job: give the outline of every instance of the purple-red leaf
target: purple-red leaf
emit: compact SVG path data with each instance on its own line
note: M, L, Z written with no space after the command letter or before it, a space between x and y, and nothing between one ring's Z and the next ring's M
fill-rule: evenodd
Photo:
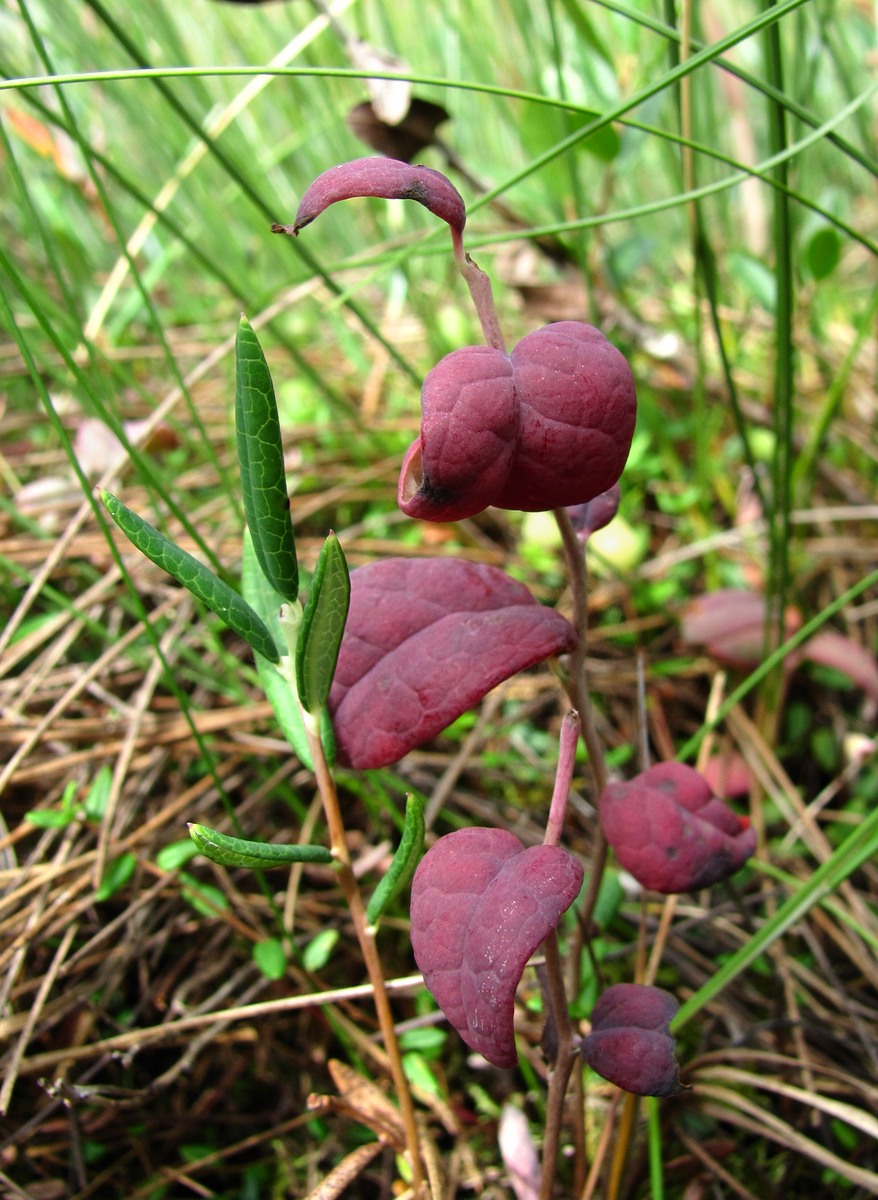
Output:
M515 991L529 957L552 930L580 891L583 875L581 864L569 853L557 846L540 845L525 849L515 835L499 829L466 828L440 838L420 863L412 883L411 936L414 955L428 987L445 1015L469 1046L499 1068L516 1065L513 1020Z
M706 593L690 602L684 610L682 620L682 633L684 640L690 644L704 644L713 658L727 665L751 668L762 662L765 644L766 598L758 592L728 588ZM785 615L785 637L791 636L801 625L801 616L794 608L788 608Z
M721 663L750 669L762 663L767 608L765 597L759 593L738 589L721 589L701 596L690 602L682 614L682 633L684 640L691 644L703 644L711 655ZM845 675L867 695L873 712L878 702L878 663L874 654L863 644L831 629L817 632L785 660L785 667L792 669L805 659L836 670ZM784 637L788 638L802 626L802 616L796 608L788 607L785 614Z
M702 770L703 777L713 793L721 799L747 795L753 783L754 776L743 756L737 751L726 749L710 757Z
M615 483L610 488L584 503L569 507L567 511L576 534L582 542L586 543L591 534L605 527L617 514L621 496L619 484Z
M845 675L869 697L873 707L878 703L878 665L874 654L862 644L832 630L824 630L817 633L805 643L802 651L803 657L810 661L833 669Z
M665 894L686 892L711 885L730 876L742 866L756 848L756 835L746 819L738 816L713 794L700 773L683 764L672 762L655 765L628 782L608 784L598 801L601 827L622 866L645 888Z
M453 559L416 559L388 558L352 571L350 608L329 703L336 733L338 761L362 770L396 762L410 750L432 738L504 679L550 656L572 650L576 643L576 632L564 616L540 604L525 587L495 567Z
M624 1090L641 1095L670 1096L680 1091L678 1066L674 1055L675 1041L669 1030L669 1023L680 1006L670 993L655 987L632 984L618 984L611 987L598 999L591 1016L591 1032L580 1042L580 1050L585 1060L592 1069Z
M321 174L303 194L293 225L272 225L272 231L295 235L335 202L358 197L375 197L413 200L423 205L448 224L458 236L462 234L466 219L464 200L444 174L430 168L383 157L365 157L338 165Z
M532 512L584 503L606 491L618 480L628 455L635 424L636 400L633 376L625 358L597 329L579 322L565 321L548 325L522 338L509 355L488 346L465 347L446 356L429 373L423 386L421 434L405 456L398 487L399 505L407 515L425 520L452 521L476 514L489 505Z

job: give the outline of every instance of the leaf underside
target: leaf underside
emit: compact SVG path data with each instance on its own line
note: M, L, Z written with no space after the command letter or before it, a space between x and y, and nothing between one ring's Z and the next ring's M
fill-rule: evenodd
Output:
M260 869L284 866L297 862L330 864L334 861L331 852L324 847L306 844L296 844L264 843L241 839L195 823L189 823L190 837L201 853L219 865Z
M398 761L411 749L431 739L505 679L553 655L571 651L577 638L571 623L559 613L540 604L524 586L494 567L453 559L418 559L388 558L352 571L350 609L329 703L337 738L339 762L360 769L376 768Z

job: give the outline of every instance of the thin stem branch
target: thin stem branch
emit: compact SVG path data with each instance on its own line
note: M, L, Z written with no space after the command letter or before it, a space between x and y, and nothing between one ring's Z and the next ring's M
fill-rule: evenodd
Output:
M552 931L543 943L546 967L547 989L551 1011L549 1019L554 1022L557 1041L555 1059L549 1070L547 1104L541 1169L540 1200L551 1200L554 1190L556 1169L568 1082L576 1056L573 1046L571 1026L556 931Z
M414 1196L418 1198L424 1194L426 1187L420 1149L420 1140L411 1093L404 1071L383 970L375 939L374 931L369 924L364 903L352 867L336 786L327 762L322 743L306 713L304 722L318 787L330 836L331 850L338 863L338 877L352 920L373 992L375 1006L401 1113L410 1163Z
M559 845L565 821L568 800L575 762L575 753L581 726L578 713L573 709L566 713L562 723L560 738L559 754L554 789L543 844L555 846Z
M506 345L495 306L490 278L477 265L464 250L462 236L460 232L452 228L453 252L458 268L466 283L474 303L486 344L506 354Z

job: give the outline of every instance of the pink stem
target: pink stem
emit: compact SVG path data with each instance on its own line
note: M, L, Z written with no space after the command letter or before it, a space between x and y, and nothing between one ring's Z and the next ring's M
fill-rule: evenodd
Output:
M494 302L491 283L487 274L483 272L464 250L461 232L452 227L451 232L455 260L471 294L486 343L506 354L506 343L499 324L499 320Z
M567 803L574 770L576 749L580 732L581 723L578 712L571 709L565 714L561 728L559 754L554 788L544 840L544 844L555 846L559 845L565 821Z

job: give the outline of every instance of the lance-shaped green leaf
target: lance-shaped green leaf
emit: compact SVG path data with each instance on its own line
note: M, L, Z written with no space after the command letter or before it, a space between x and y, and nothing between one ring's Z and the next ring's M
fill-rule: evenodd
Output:
M375 925L391 902L410 882L423 852L425 825L423 805L414 795L408 793L402 838L389 868L371 896L367 909L367 918L370 925Z
M307 713L316 714L325 706L334 676L350 602L350 579L345 555L335 533L330 533L323 545L310 586L296 648L296 677L300 702Z
M157 566L169 574L214 613L258 654L271 662L279 661L277 645L265 624L250 605L232 588L191 555L176 545L105 489L99 495L115 523L138 550Z
M246 318L242 316L236 339L236 435L245 515L260 566L276 591L287 601L297 601L299 580L294 534L290 515L279 420L273 384L267 363L256 335Z
M190 836L200 852L214 862L222 866L261 869L284 866L294 863L314 863L329 864L333 862L332 853L324 847L306 844L288 844L266 843L241 839L196 823L188 823Z

